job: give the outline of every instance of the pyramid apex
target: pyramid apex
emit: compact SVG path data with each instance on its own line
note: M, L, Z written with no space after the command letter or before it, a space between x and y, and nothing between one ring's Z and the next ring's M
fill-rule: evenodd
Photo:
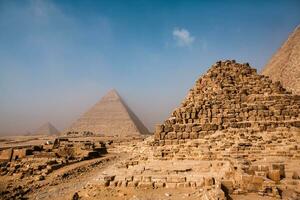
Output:
M120 96L116 89L113 89L109 91L104 95L105 96L101 99L103 100L107 100L120 99Z

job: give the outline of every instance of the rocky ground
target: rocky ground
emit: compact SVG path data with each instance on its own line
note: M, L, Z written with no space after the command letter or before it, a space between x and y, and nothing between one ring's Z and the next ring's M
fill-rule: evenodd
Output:
M140 155L140 165L144 165L142 161L145 155L150 159L153 154L153 146L145 145L152 141L154 137L150 137L144 141L139 142L133 141L116 142L108 148L108 153L99 158L83 161L68 165L56 170L44 177L46 179L40 180L27 177L19 179L18 175L6 176L1 176L0 183L1 194L0 199L84 199L89 200L96 199L119 200L123 199L134 200L142 200L159 199L163 200L182 199L212 199L207 197L211 197L211 193L218 193L219 189L217 185L199 188L195 187L179 187L175 188L169 187L156 188L142 187L126 187L120 186L112 187L103 185L102 178L104 174L114 173L119 174L114 171L119 169L123 173L122 168L117 168L117 166L121 166L130 161L138 155ZM199 161L187 161L173 160L159 161L148 159L147 163L149 172L153 173L157 167L163 168L170 173L175 170L186 168L189 162L196 162L192 165ZM241 200L245 200L256 199L265 200L278 199L274 197L262 196L257 193L250 193L243 194L232 194L226 199ZM192 167L195 170L200 170L199 172L204 173L208 170L207 165L210 161L202 161L198 163L200 168ZM291 195L285 192L281 199L290 199ZM226 163L224 162L220 169L226 168ZM215 166L220 166L220 163L209 163ZM165 166L156 166L160 163ZM130 170L126 172L131 173L134 171ZM286 169L294 171L298 169ZM195 172L191 171L189 173L191 175ZM130 167L127 169L134 169L134 167ZM147 173L147 169L146 171L142 173ZM188 177L188 174L184 176Z

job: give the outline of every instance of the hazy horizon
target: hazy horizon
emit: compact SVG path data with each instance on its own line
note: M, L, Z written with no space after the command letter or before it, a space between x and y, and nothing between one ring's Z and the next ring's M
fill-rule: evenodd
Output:
M253 1L148 1L144 0L124 1L82 1L28 0L21 1L0 0L0 130L0 134L22 134L28 131L32 132L46 122L50 122L60 130L66 128L97 102L112 88L116 89L131 109L136 114L149 130L153 130L154 125L163 121L183 99L198 77L217 61L223 59L234 59L240 62L248 62L260 71L275 52L300 23L300 1L295 0Z

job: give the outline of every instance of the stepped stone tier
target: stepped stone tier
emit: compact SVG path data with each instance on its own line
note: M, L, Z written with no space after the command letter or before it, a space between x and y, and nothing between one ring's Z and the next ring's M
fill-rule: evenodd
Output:
M229 60L222 62L217 62L206 74L199 78L179 108L175 109L171 117L163 124L157 126L155 134L137 145L118 147L122 153L126 148L129 158L116 163L104 172L95 177L96 183L108 187L130 187L139 189L148 188L158 189L159 188L175 189L187 188L195 191L190 194L191 199L216 200L235 199L245 199L239 196L233 199L231 195L246 195L255 193L266 198L255 197L250 199L287 199L296 200L300 199L300 140L299 115L300 97L292 94L284 89L279 82L273 82L267 77L258 74L247 64L239 64Z
M269 76L272 80L276 81L280 81L283 85L285 87L290 90L294 93L300 95L300 24L291 34L288 38L273 56L267 64L262 71L262 74Z
M231 128L250 128L261 131L271 131L278 127L300 127L300 118L299 114L300 108L300 96L291 94L290 92L285 90L279 82L273 82L268 77L257 74L256 69L251 68L248 63L242 64L227 60L226 62L219 61L210 68L208 72L197 80L195 86L191 89L179 108L175 109L171 117L162 124L157 126L155 132L155 140L159 141L185 139L196 139L219 130L223 130Z
M39 128L34 132L34 135L58 135L60 132L50 123L48 122L46 123Z
M148 130L133 112L129 108L119 95L116 90L111 90L96 104L73 124L71 126L66 132L69 133L88 133L108 135L117 135L121 136L143 134L149 134Z

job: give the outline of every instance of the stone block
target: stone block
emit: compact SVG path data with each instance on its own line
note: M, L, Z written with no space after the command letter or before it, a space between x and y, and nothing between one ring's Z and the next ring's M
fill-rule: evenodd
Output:
M167 182L170 183L181 183L186 181L186 177L176 176L171 176L167 177Z
M127 185L127 187L137 187L139 183L139 181L129 181Z
M198 133L196 132L191 132L190 134L190 138L193 139L197 139L198 137Z
M189 132L188 133L192 131L192 126L194 125L190 124L187 124L185 130L185 132Z
M183 132L177 132L177 139L179 139L179 140L183 138Z
M158 132L155 132L154 135L154 140L160 140L161 136L162 135Z
M154 187L154 183L152 182L139 182L138 185L139 188L152 189Z
M164 126L160 124L155 126L155 131L156 133L160 133L164 131Z
M160 182L158 183L165 182L163 183L167 182L167 177L161 176L154 176L150 179L154 182Z
M115 177L115 175L105 175L103 178L104 181L113 181Z
M280 177L283 178L285 177L285 165L283 164L272 164L272 169L275 170L279 170L280 174Z
M167 139L173 140L177 138L176 132L171 132L167 133L167 137L166 135Z
M175 189L177 187L177 183L166 183L166 188Z
M185 139L189 139L190 137L190 133L186 132L183 132L182 138Z
M212 177L205 177L204 180L205 186L211 186L215 184L215 179Z
M270 170L268 173L268 178L276 182L276 183L280 181L280 170L276 169L277 170Z
M165 187L165 184L167 183L161 182L154 182L154 188L161 188Z
M198 132L202 130L201 126L193 126L192 128L192 132Z
M151 182L151 176L143 176L142 181L145 182Z

